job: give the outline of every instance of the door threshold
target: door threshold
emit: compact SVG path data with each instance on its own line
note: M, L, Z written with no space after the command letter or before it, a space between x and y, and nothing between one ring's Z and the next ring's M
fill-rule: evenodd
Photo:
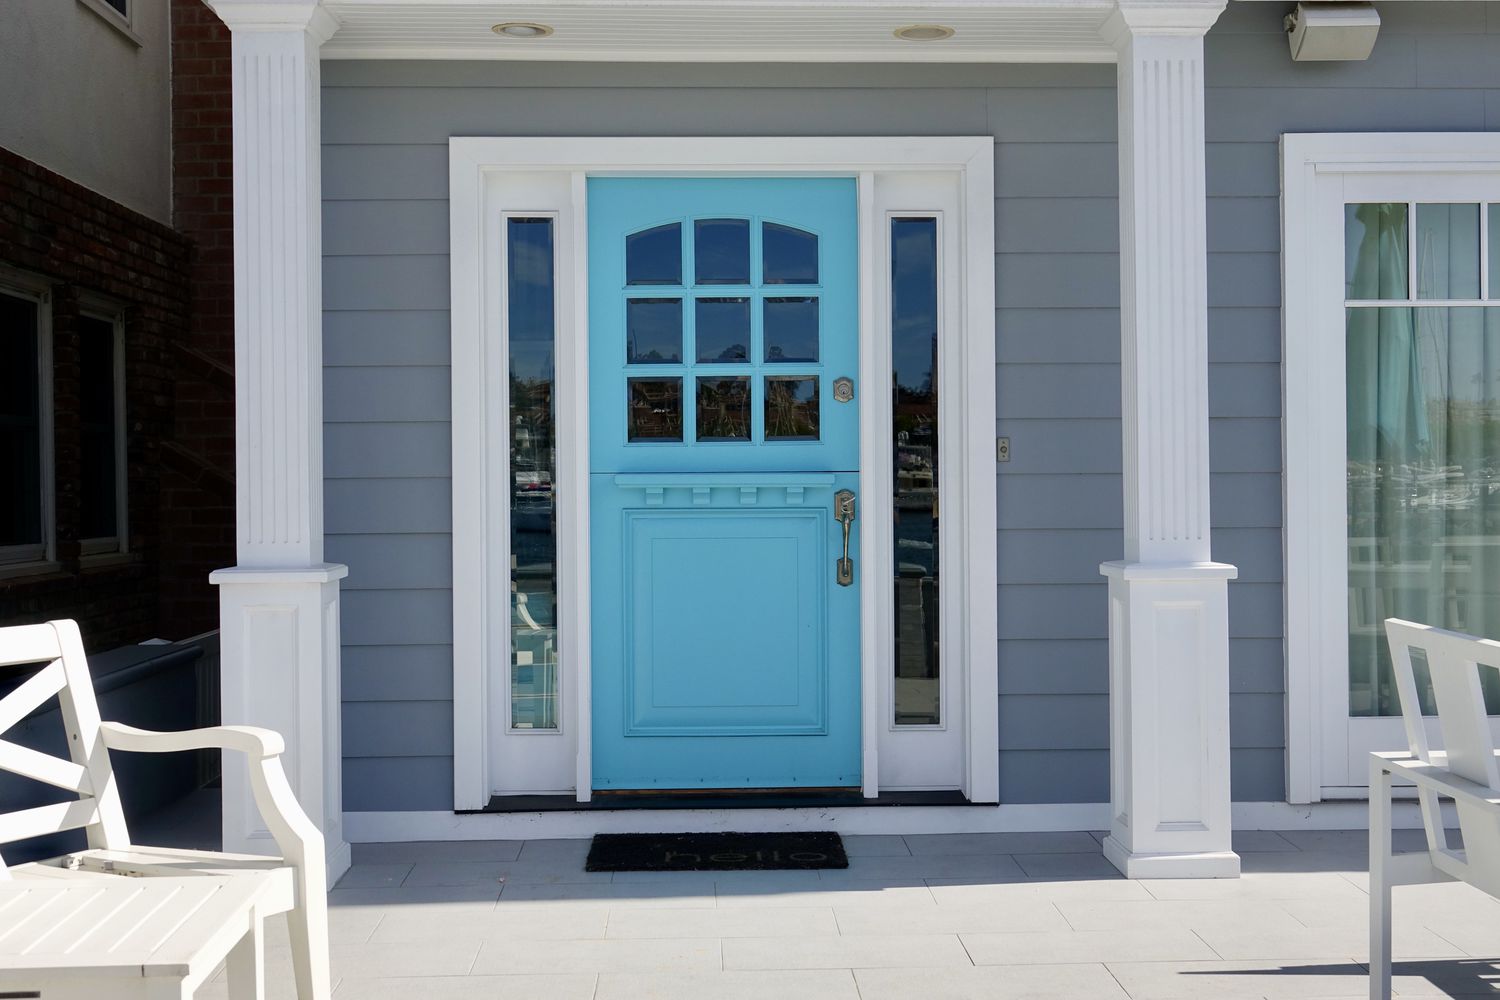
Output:
M596 793L592 801L580 802L572 795L494 795L483 809L458 812L483 813L647 810L836 808L909 806L959 806L972 804L958 790L884 792L874 798L864 798L856 792L832 792L826 789L804 791L779 790L772 792L664 792L642 791Z

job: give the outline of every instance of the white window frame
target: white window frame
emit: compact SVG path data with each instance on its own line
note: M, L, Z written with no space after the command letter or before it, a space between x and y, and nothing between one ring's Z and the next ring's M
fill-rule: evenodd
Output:
M0 293L34 302L37 308L38 361L39 453L41 488L41 542L0 547L0 578L48 571L56 568L54 429L53 424L53 356L52 289L50 283L39 277L0 266Z
M114 386L114 439L116 535L97 538L79 538L80 555L87 562L104 561L95 557L126 555L129 549L127 425L126 420L125 335L125 308L115 301L91 294L81 296L79 314L84 317L110 322L112 329L112 375Z
M1345 357L1344 352L1344 203L1380 201L1500 201L1500 133L1347 133L1339 134L1289 134L1282 137L1284 558L1287 691L1287 794L1293 804L1367 795L1367 772L1348 763L1362 750L1405 746L1400 719L1354 719L1348 715Z
M591 795L587 448L587 259L586 178L596 174L854 175L859 191L861 345L857 399L861 404L861 557L863 791L867 797L889 788L879 767L894 660L890 421L887 212L906 211L942 216L962 259L950 262L955 305L946 323L943 411L964 416L942 429L944 549L954 552L943 579L944 672L960 679L963 718L934 734L962 733L959 788L972 802L998 802L998 710L994 453L995 371L993 138L987 136L902 138L455 138L450 140L450 215L452 288L454 624L454 809L481 810L496 791L566 791L587 802ZM493 688L508 687L509 617L490 613L509 593L507 453L508 378L501 316L500 219L522 215L556 215L556 411L560 689L573 692L562 707L562 729L544 752L552 733L511 734L498 711L505 701ZM881 202L882 179L925 174L948 178L952 197L917 204ZM534 762L542 787L513 787L493 753L501 744L547 756ZM896 734L911 739L932 731Z
M134 21L138 0L126 0L126 12L122 13L105 0L77 0L81 5L87 8L122 35L137 47L144 47L144 41L136 31Z

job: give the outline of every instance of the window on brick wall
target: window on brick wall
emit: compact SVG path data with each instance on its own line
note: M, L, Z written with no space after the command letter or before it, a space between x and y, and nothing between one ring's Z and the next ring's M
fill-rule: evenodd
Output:
M6 484L0 491L0 565L41 562L51 557L51 525L50 314L46 289L21 282L0 281L0 481Z
M117 310L86 310L79 318L79 395L81 480L80 484L79 533L81 555L123 552L126 530L124 383L123 373L124 319Z

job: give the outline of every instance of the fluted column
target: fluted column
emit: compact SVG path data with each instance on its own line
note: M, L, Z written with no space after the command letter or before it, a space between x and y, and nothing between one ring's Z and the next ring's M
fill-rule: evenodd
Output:
M1239 859L1231 850L1227 587L1237 570L1211 560L1207 378L1207 270L1204 124L1204 35L1223 9L1225 0L1121 0L1106 29L1117 50L1120 183L1124 560L1102 564L1110 591L1111 829L1104 846L1106 856L1130 877L1218 877L1238 875Z
M232 31L237 565L210 576L220 588L223 721L272 727L287 739L286 767L297 798L325 833L331 882L350 865L342 832L339 664L339 583L347 567L323 562L322 343L319 48L338 24L315 0L207 0ZM276 849L255 811L243 762L225 758L223 820L225 849L261 853Z

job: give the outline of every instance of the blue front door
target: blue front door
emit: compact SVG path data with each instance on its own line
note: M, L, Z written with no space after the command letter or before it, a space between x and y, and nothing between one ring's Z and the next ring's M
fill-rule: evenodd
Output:
M835 510L858 490L858 404L851 399L858 360L856 189L853 178L593 178L588 184L591 474L593 775L595 789L723 789L858 786L861 778L858 566L844 563L844 526ZM851 561L858 551L857 515L847 540Z

